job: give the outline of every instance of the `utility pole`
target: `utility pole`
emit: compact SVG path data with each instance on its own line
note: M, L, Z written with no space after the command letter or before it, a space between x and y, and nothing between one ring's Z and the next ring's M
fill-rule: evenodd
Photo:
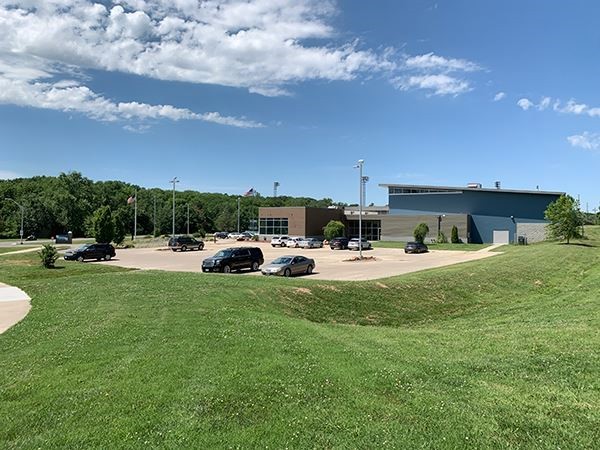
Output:
M362 218L363 210L362 212L363 204L363 170L364 160L360 159L355 167L359 169L359 259L363 259L362 250Z
M25 207L22 205L16 202L14 199L10 198L6 198L4 199L12 202L19 207L21 215L20 236L20 242L21 246L23 244L24 226L24 215Z
M241 198L239 196L237 199L237 231L239 235L240 229L240 202Z
M173 184L173 191L172 210L173 208L172 217L172 236L174 240L175 234L175 185L180 181L175 177L169 182Z

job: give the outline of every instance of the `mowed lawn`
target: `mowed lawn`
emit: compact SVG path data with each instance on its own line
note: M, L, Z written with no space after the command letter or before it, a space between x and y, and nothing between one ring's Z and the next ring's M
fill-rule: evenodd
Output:
M542 244L502 248L503 254L481 261L370 282L332 282L312 280L124 270L100 264L59 262L60 270L39 269L35 255L6 255L0 258L0 281L21 287L33 297L33 308L25 320L0 337L0 448L300 448L597 448L600 437L600 229L587 228L590 238L581 245Z

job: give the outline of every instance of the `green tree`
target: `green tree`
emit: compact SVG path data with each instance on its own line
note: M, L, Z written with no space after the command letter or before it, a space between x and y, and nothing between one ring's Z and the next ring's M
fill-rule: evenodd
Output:
M457 225L453 225L451 232L451 243L456 244L460 242L460 240L458 234L458 230L456 226Z
M566 240L568 245L571 239L576 238L580 238L582 235L581 229L583 225L583 221L578 202L570 196L564 194L549 205L545 212L545 218L550 222L547 226L549 237L553 239Z
M103 206L96 210L93 216L92 222L93 236L98 243L110 243L115 238L115 226L110 207L108 206Z
M429 226L425 223L419 223L415 228L413 232L413 235L416 241L420 243L423 243L425 238L429 231Z
M331 220L324 228L323 226L324 235L325 239L330 240L336 237L340 236L344 236L345 231L345 227L343 223L339 221L335 220Z
M113 241L118 245L122 244L126 237L130 220L130 211L125 208L121 208L116 211L113 218L114 224L114 232Z

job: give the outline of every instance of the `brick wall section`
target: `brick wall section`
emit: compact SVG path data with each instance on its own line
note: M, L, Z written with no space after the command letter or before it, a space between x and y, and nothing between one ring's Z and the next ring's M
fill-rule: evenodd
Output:
M517 236L525 236L528 243L538 242L542 241L546 239L546 223L517 223Z

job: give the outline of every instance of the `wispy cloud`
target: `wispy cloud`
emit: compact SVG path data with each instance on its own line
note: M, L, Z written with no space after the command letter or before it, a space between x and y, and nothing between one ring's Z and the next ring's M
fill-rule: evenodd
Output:
M586 115L590 117L600 117L600 107L591 107L584 103L579 103L573 99L571 99L564 104L560 99L554 99L551 97L542 97L538 103L535 103L527 98L521 98L516 104L524 110L527 110L533 108L539 111L543 111L550 108L556 112L565 114L582 115Z
M586 131L581 134L577 135L568 136L567 140L573 147L577 147L582 148L586 150L592 150L592 151L600 149L600 134L595 133L591 133Z
M22 176L16 173L16 172L4 170L0 170L0 180L7 180L19 178L22 178Z
M506 93L504 92L499 92L497 93L496 93L493 99L494 102L497 102L502 100L506 97Z
M431 95L442 96L450 95L455 96L471 91L472 87L470 81L464 76L468 73L483 70L478 64L464 59L448 58L431 53L411 56L405 55L404 63L400 65L400 75L393 77L391 81L396 88L403 90L418 89L428 91Z

